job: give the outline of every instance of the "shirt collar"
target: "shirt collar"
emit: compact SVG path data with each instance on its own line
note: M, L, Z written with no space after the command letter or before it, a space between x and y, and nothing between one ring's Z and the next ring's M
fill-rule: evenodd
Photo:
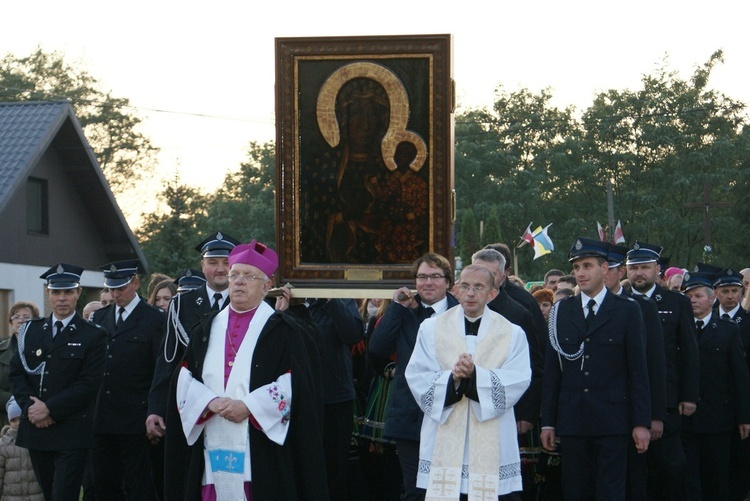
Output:
M67 317L63 319L58 319L54 314L53 312L52 317L53 326L56 321L61 321L63 325L63 329L66 328L75 315L75 310L72 314Z
M596 303L596 308L602 305L603 300L606 295L607 289L606 287L602 287L602 289L596 296L592 297L587 296L585 293L581 292L580 294L583 307L588 307L588 303L590 299L594 299Z
M704 321L703 322L704 327L708 325L710 322L712 314L713 313L709 311L709 312L705 317L701 318L694 317L694 319L696 322L700 320L700 321Z
M422 303L423 307L432 307L434 311L436 316L442 313L447 310L447 296L441 300L431 305L426 305L423 301Z
M123 319L127 318L127 316L131 314L140 301L140 297L137 293L129 304L123 307L124 308ZM119 313L120 307L115 304L115 318L117 319Z
M724 310L719 304L719 314L720 318L724 313L728 314L730 318L734 318L734 317L738 312L740 308L740 307L739 303L735 308L730 311L728 311Z

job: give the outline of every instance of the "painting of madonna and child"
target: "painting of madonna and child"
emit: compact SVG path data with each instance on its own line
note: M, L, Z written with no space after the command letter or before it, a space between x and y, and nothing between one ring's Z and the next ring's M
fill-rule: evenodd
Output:
M284 138L276 143L288 149L279 153L277 176L286 195L277 196L277 214L293 231L280 236L280 250L286 257L286 274L300 278L345 278L349 269L371 267L379 270L378 279L405 273L411 263L425 252L432 251L447 254L452 221L451 215L452 163L450 82L436 82L447 74L448 43L438 51L425 40L418 44L407 44L399 37L367 38L368 43L342 43L336 39L287 39L287 49L295 43L307 44L308 48L292 58L294 110L293 141ZM362 54L351 53L353 47L365 50ZM315 54L311 47L319 47L324 54Z

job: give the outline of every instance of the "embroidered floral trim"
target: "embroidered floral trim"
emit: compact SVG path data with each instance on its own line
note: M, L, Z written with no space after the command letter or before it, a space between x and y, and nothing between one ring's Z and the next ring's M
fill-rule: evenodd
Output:
M283 394L281 394L277 385L273 385L269 387L268 392L272 399L277 405L278 410L281 415L281 423L284 424L289 421L289 416L291 408L288 403Z
M437 374L430 385L426 393L422 395L421 400L423 409L425 414L429 415L432 411L434 403L435 386L441 374Z

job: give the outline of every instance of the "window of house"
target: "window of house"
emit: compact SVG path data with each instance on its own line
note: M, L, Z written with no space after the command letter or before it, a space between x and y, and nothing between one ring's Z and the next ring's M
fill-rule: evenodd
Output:
M27 229L29 234L40 234L47 235L49 231L48 202L48 187L47 180L37 178L29 177L27 185Z

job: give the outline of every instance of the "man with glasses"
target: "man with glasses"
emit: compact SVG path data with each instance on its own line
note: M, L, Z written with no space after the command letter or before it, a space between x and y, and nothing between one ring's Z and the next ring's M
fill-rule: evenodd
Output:
M368 350L374 356L384 358L396 355L395 372L390 395L384 432L384 437L395 441L403 476L404 488L404 501L420 500L424 498L424 490L416 487L417 471L419 463L419 445L422 411L414 400L404 377L404 371L414 348L419 327L423 320L439 314L457 305L459 301L447 291L453 283L452 271L447 258L435 253L427 253L413 263L412 270L416 279L416 296L407 286L394 291L392 302L376 327L369 341Z
M459 499L459 493L468 495L468 499L519 499L522 486L519 449L513 407L529 386L531 375L528 344L522 329L486 306L497 294L492 271L479 263L465 266L454 290L461 305L422 323L415 348L406 369L406 377L413 396L424 413L421 430L420 461L417 485L426 490L428 498L443 499L448 492L453 499Z
M322 438L320 382L304 327L285 313L277 312L264 301L278 263L277 253L253 239L249 244L238 244L228 256L230 305L223 310L206 315L193 327L174 394L170 392L170 407L179 408L179 417L175 423L168 414L167 458L184 456L188 459L183 470L165 470L165 500L199 499L315 500L328 498ZM190 449L184 449L185 440L175 441L181 427Z

